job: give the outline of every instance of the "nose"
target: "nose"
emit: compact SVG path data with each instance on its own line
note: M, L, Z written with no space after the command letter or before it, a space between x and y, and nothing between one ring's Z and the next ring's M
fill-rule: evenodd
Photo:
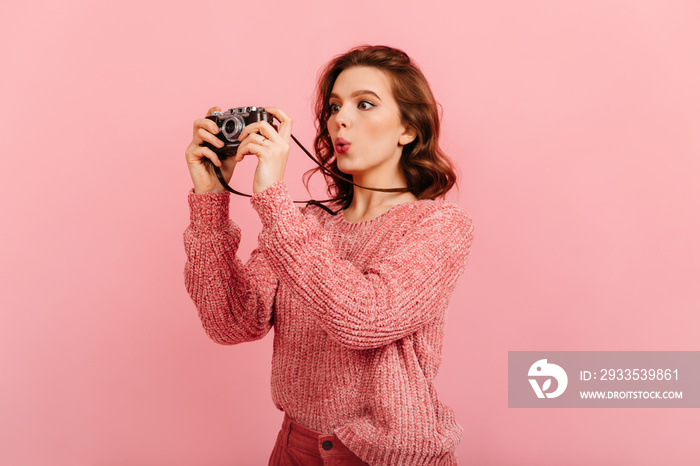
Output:
M338 110L334 115L331 115L332 120L333 118L334 123L338 129L343 128L347 128L349 123L349 116L346 110L347 106L343 105Z

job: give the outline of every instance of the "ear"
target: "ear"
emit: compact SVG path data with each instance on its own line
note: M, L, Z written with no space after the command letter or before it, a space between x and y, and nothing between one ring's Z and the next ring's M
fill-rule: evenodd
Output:
M399 145L404 146L414 141L416 137L417 133L412 127L405 125L403 133L399 136Z

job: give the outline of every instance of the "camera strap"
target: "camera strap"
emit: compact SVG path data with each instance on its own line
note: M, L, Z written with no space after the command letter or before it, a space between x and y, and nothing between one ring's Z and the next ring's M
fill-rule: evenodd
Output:
M353 181L342 176L331 172L317 160L310 153L292 134L291 137L296 144L304 151L304 153L316 163L325 174L339 178L356 186L365 189L384 192L407 192L411 190L408 188L373 188L361 186L353 183ZM235 190L228 185L224 179L219 167L215 165L207 158L206 160L210 162L214 169L216 175L219 181L226 190L238 195L248 197L252 197L252 195L246 194ZM292 202L316 205L325 210L333 215L337 214L321 203L335 202L343 199L341 198L332 198L334 199L299 201L294 201Z

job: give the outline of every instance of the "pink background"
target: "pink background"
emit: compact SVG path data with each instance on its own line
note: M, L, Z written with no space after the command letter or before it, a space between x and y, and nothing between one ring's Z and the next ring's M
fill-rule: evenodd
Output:
M0 463L4 465L265 465L283 416L272 404L269 387L272 334L257 342L227 348L207 339L183 283L184 250L181 236L188 223L187 192L191 185L184 158L194 122L211 106L279 105L295 119L295 135L311 148L313 135L311 100L317 70L334 55L360 43L384 43L405 49L422 67L444 109L444 147L461 168L460 189L450 198L472 215L477 230L471 261L451 302L442 369L436 382L441 399L454 408L465 433L457 452L461 465L688 465L700 462L697 440L700 409L507 409L507 351L512 350L699 350L700 175L700 8L695 1L561 1L417 2L413 1L297 2L54 2L46 1L3 4L0 31L3 69L0 90L1 172ZM260 224L247 198L234 197L230 212L243 227L242 255L246 258L255 245ZM296 199L309 199L300 177L313 163L294 147L285 177ZM250 193L254 161L242 163L233 184Z

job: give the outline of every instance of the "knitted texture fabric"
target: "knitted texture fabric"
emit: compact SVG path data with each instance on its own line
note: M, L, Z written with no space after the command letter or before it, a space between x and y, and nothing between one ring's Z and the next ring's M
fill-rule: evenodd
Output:
M229 345L260 339L274 327L271 387L274 405L300 424L318 432L335 434L352 452L371 465L455 464L453 453L462 436L462 427L456 422L453 410L439 401L433 382L440 366L448 302L466 266L474 233L471 218L455 204L442 200L421 200L400 204L377 217L363 222L349 223L341 212L334 216L315 205L296 207L284 181L280 181L253 195L250 201L263 223L257 246L246 263L237 257L242 229L229 218L230 193L189 193L190 223L183 235L187 259L184 272L185 283L208 337L220 344Z

